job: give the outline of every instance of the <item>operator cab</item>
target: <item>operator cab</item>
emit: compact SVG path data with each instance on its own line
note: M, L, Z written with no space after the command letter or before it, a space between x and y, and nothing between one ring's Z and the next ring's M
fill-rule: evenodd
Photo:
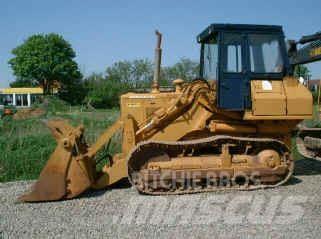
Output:
M282 26L260 25L230 24L212 24L201 33L197 38L198 42L201 43L200 76L205 79L217 81L216 85L217 89L217 103L219 108L236 111L241 111L251 108L250 81L253 79L257 80L282 79L290 70Z

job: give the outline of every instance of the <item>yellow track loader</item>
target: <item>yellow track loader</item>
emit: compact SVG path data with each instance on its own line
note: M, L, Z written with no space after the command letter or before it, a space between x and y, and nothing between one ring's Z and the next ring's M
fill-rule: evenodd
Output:
M57 141L57 146L30 192L20 197L21 201L30 202L68 199L76 197L88 189L99 189L107 187L126 177L139 192L152 195L179 194L224 190L245 190L275 187L287 181L293 172L294 162L291 156L291 133L300 121L312 118L312 96L309 90L293 76L293 67L303 62L299 58L300 50L296 48L297 42L292 41L288 51L281 26L233 24L212 24L197 36L197 40L200 45L200 77L190 82L179 79L173 81L173 91L164 90L158 85L161 61L161 34L157 31L157 43L155 51L155 70L151 90L147 93L126 93L120 97L120 118L100 136L96 143L89 145L84 141L84 128L80 126L75 128L62 121L51 121L48 125ZM111 161L100 170L96 171L97 153L104 148L114 134L120 131L122 135L122 152L109 157ZM321 60L321 52L315 50L316 54L309 57L309 61ZM308 42L319 40L314 38Z

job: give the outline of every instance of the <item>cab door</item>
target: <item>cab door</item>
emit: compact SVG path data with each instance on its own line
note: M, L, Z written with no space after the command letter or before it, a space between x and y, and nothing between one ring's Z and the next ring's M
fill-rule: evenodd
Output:
M248 71L246 61L246 36L241 33L223 33L221 37L221 44L220 42L221 50L221 56L220 71L219 80L218 103L218 107L229 110L240 111L244 110L246 104L245 99L247 94L248 76Z

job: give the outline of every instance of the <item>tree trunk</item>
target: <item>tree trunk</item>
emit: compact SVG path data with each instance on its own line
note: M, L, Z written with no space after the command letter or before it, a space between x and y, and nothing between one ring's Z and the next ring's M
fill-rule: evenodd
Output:
M45 87L46 83L46 80L41 80L40 83L40 88L42 84L43 92L43 96L47 95L46 94L46 91L45 93L46 90L45 89L46 85Z
M51 88L50 81L46 79L43 81L43 94L46 95L51 95L51 90L50 90Z

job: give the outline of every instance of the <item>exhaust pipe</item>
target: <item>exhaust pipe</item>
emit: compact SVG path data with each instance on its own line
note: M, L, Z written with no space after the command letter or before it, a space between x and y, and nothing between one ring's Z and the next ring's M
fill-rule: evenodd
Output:
M162 49L161 48L162 34L157 30L155 31L157 38L157 42L155 50L155 59L154 64L155 64L153 81L152 83L151 90L152 88L152 93L159 93L159 80L160 76L161 60Z

